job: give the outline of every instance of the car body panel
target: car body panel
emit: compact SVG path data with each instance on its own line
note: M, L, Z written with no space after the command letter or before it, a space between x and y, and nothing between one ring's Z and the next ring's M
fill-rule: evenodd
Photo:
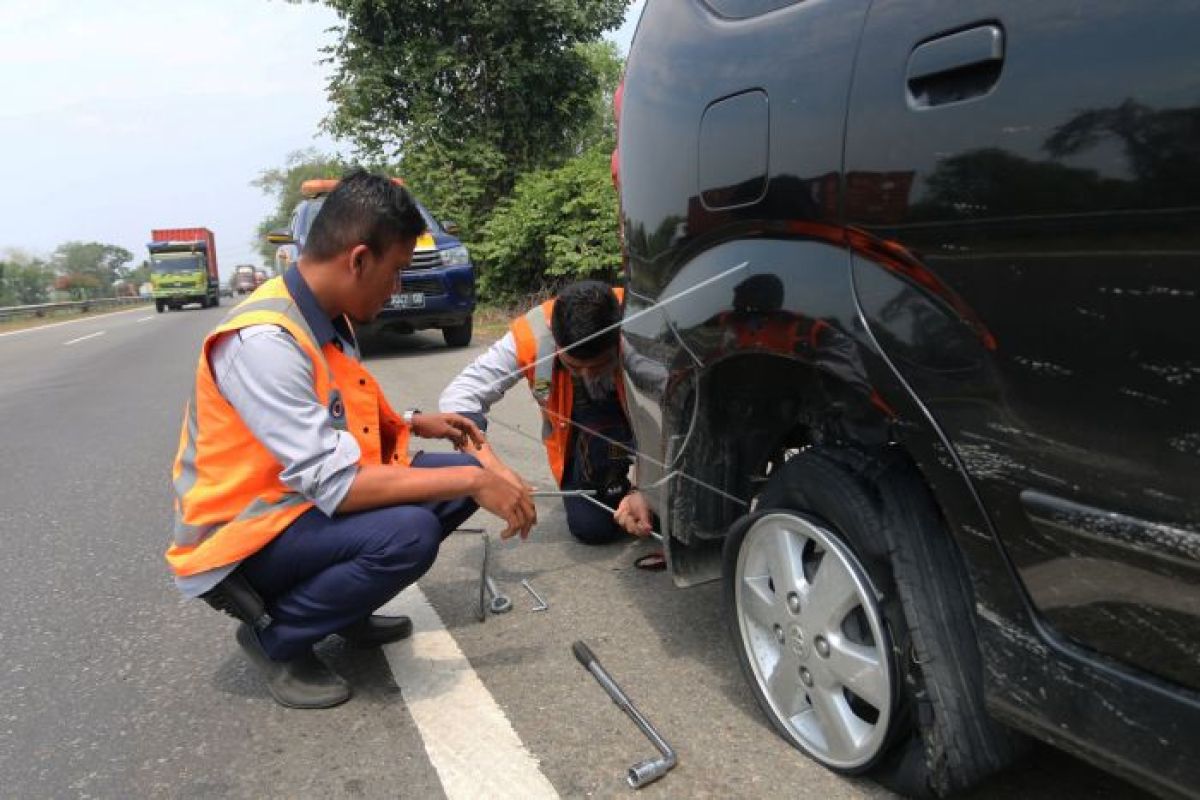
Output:
M862 285L864 310L882 344L947 434L994 520L1034 605L1050 625L1084 645L1200 690L1200 455L1200 318L1194 304L1200 292L1200 168L1200 54L1193 45L1198 29L1195 7L1171 3L1151 14L1131 4L1086 14L1070 3L943 3L903 0L873 8L851 105L846 170L856 176L907 174L911 191L886 210L847 204L849 223L900 245L966 305L989 332L990 347L969 352L953 334L966 330L938 299L919 301L917 290L893 293ZM919 109L895 79L918 48L983 26L1004 30L1004 63L992 90L965 100Z
M624 332L629 408L640 449L639 482L663 520L672 572L681 586L711 578L724 529L749 509L763 459L802 428L806 442L892 442L908 451L936 499L971 573L988 705L1005 721L1164 792L1186 794L1200 786L1200 742L1197 459L1199 316L1192 312L1199 285L1195 100L1199 83L1196 4L1081 6L1066 2L993 4L903 0L873 4L804 2L744 20L727 19L697 0L648 2L627 63L620 128L619 169L628 283ZM768 130L765 188L759 176L763 115ZM706 165L727 152L730 164Z

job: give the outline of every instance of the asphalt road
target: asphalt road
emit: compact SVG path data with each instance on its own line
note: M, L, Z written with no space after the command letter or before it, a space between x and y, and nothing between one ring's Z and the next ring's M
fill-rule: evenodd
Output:
M169 469L200 340L225 309L157 314L141 310L0 337L0 653L0 795L15 797L487 797L517 793L501 773L466 775L486 747L434 734L444 719L470 727L473 710L429 690L416 708L418 675L404 671L412 642L373 652L345 650L333 639L320 652L356 686L355 699L334 710L297 713L276 706L233 642L233 622L198 603L179 600L161 557L170 527ZM837 777L803 758L773 734L744 683L722 622L717 584L677 591L667 576L634 570L631 562L650 547L639 541L592 549L571 542L556 502L542 502L540 524L530 541L498 552L495 573L517 608L481 626L473 616L479 537L455 534L420 585L449 641L466 657L462 671L500 711L555 792L564 797L626 797L625 768L652 753L648 744L573 659L569 643L581 637L679 751L680 767L640 794L649 797L891 797L870 781ZM447 351L435 333L370 341L368 363L397 407L434 408L442 385L481 347ZM975 792L975 798L1138 797L1134 788L1052 750L1039 748L1025 764ZM538 444L496 425L491 438L516 468L543 486L551 483ZM528 394L519 388L496 409L494 417L533 432L539 429ZM552 605L546 613L531 613L519 580L527 577ZM480 513L474 521L497 532L497 520Z

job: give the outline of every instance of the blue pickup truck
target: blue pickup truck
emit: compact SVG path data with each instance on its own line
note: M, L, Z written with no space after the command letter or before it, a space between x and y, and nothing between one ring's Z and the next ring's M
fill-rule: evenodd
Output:
M396 290L389 301L368 329L388 329L403 333L437 328L441 330L446 344L452 347L465 347L470 343L473 333L476 275L468 250L455 235L457 228L452 222L438 222L418 200L418 206L429 230L418 239L410 266L398 278ZM337 184L337 180L306 180L301 187L303 198L294 211L289 228L270 232L269 241L280 245L276 263L285 266L296 260L325 197Z

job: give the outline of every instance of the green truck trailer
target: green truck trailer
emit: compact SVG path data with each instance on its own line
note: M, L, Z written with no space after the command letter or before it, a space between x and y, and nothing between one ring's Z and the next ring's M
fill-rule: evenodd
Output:
M148 247L150 255L152 292L157 311L161 313L167 309L178 310L185 304L198 303L204 308L219 306L220 291L215 240L212 232L205 228L153 229Z

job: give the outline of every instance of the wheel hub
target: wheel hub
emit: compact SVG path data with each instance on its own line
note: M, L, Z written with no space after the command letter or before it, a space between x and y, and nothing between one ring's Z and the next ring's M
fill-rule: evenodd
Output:
M809 651L808 643L803 629L799 624L793 623L789 631L790 635L791 648L797 657L803 661L807 658Z
M879 754L887 738L895 689L890 658L890 643L874 590L856 556L832 532L799 514L778 511L757 520L742 540L736 567L735 603L741 642L759 692L792 743L822 763L837 769L854 769L869 763Z

